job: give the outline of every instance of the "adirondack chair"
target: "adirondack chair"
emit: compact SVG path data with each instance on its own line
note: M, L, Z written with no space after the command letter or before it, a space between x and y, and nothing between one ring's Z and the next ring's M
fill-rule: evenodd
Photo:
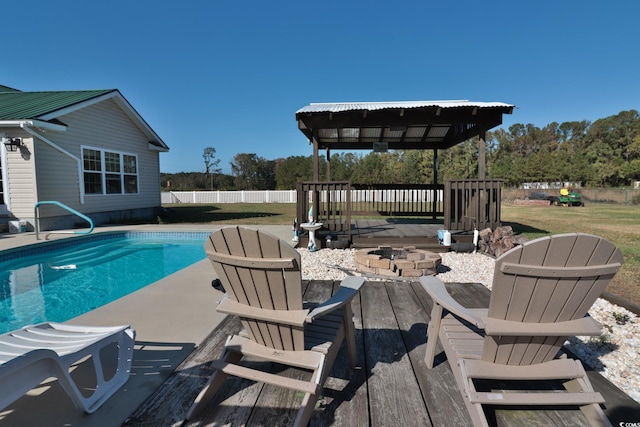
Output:
M589 309L622 265L623 255L613 244L602 238L587 234L575 233L539 238L512 249L497 259L490 302L488 309L465 309L447 293L444 284L434 277L421 277L421 283L434 302L427 333L426 366L432 369L436 350L436 343L439 338L475 426L489 426L483 405L502 406L578 406L592 425L610 425L599 404L605 402L600 393L594 391L580 362L558 354L568 335L591 336L601 334L601 325L586 314ZM562 381L565 390L552 392L548 390L540 392L489 390L476 385L477 380L505 380L515 380L526 381L528 385L547 380Z
M242 227L227 227L212 233L205 244L206 253L225 289L226 295L217 307L217 311L239 316L244 329L240 334L229 337L221 357L211 365L216 369L189 410L186 418L190 420L197 416L221 387L228 375L235 376L304 392L304 397L295 421L296 426L307 425L342 342L346 338L348 355L352 368L356 365L355 335L350 302L365 281L360 277L349 277L342 282L340 288L330 299L311 310L303 306L302 295L301 256L295 249L275 236L265 232ZM304 369L311 371L310 381L287 378L280 375L248 368L237 364L243 356L251 356L263 360Z

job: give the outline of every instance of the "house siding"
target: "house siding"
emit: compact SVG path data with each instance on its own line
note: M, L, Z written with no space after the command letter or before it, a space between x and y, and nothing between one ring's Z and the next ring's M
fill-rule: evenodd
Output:
M11 216L19 218L29 218L33 217L35 203L37 199L37 194L35 186L35 163L33 153L33 139L28 137L20 136L24 145L17 151L6 153L8 190L10 202L9 212Z
M80 211L81 210L78 168L78 161L54 148L42 141L38 141L35 147L35 154L37 166L36 178L39 197L40 201L58 201ZM60 146L64 146L63 138L64 134L57 134L53 135L47 134L47 138L51 140ZM42 208L42 215L48 216L45 212L54 208Z
M48 132L44 137L77 158L75 159L48 144L44 141L37 141L34 154L36 168L37 200L43 201L50 200L58 201L92 218L98 224L137 216L148 215L161 205L159 175L159 152L150 151L147 139L143 133L116 104L112 99L104 101L57 118L68 126L66 132ZM82 178L81 173L82 147L89 147L128 154L137 155L138 177L138 194L85 195L82 203ZM69 217L68 213L55 206L41 206L40 211L41 225L42 229L73 226L79 221L73 217L73 222L62 220ZM13 214L20 218L32 218L36 192L32 185L31 189L24 189L32 194L30 206L31 213L21 210ZM12 205L16 195L12 184L11 195ZM33 183L33 166L32 166L30 178ZM25 169L23 164L19 169Z

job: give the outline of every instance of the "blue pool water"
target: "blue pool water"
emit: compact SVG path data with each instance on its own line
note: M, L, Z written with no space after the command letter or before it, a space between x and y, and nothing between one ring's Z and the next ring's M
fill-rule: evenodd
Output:
M62 322L99 307L144 287L206 257L203 246L208 233L192 232L183 233L153 232L121 232L117 233L104 233L29 246L22 249L0 252L0 334L26 325L46 321Z

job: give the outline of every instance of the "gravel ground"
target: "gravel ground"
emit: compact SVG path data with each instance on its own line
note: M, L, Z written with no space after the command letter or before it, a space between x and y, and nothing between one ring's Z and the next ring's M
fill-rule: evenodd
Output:
M638 316L622 307L613 304L603 299L598 299L588 314L603 324L603 334L598 337L571 337L564 345L582 360L615 384L633 399L640 402L640 369L638 348L640 348L640 323ZM482 254L473 254L448 252L441 254L442 262L438 276L443 282L481 283L491 290L495 260ZM324 249L314 252L309 252L303 248L299 248L302 258L303 279L312 280L340 280L349 275L355 274L354 249L338 250Z

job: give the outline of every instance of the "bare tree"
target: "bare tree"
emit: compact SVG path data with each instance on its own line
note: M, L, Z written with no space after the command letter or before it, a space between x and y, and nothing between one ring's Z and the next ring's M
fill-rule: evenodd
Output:
M206 173L209 179L211 186L211 190L213 190L213 174L222 172L218 166L220 162L220 159L215 159L216 151L214 147L206 147L203 152L203 156L205 164Z

